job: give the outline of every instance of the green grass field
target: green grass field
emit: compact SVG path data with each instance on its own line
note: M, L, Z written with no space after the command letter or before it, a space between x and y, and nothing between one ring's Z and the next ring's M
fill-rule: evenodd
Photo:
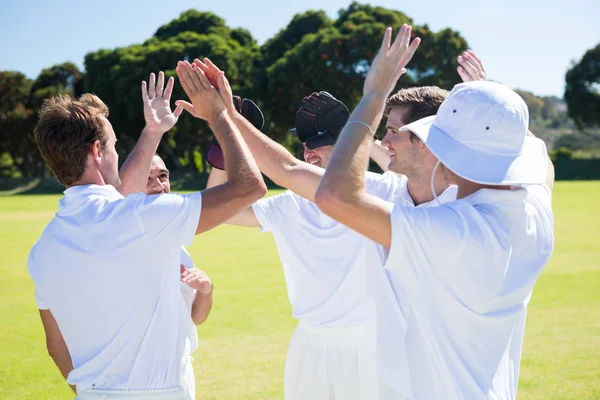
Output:
M190 251L198 266L205 269L215 281L215 304L209 320L199 328L200 345L194 356L198 399L281 399L284 360L288 341L295 324L290 314L281 267L271 234L261 234L258 230L232 227L222 227L197 238ZM554 198L556 245L553 258L540 277L529 310L519 390L519 399L572 399L583 400L600 399L600 215L597 210L600 199L600 182L560 182L555 187ZM33 285L26 268L28 250L56 211L59 195L31 196L0 197L0 239L3 261L0 265L1 286L0 297L0 399L67 399L74 398L46 351L43 332L34 300Z

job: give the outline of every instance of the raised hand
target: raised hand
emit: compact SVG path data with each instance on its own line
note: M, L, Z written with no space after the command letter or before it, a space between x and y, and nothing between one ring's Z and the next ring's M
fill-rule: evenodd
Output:
M180 61L177 66L176 71L183 88L191 101L191 103L181 100L176 101L176 104L184 109L197 118L205 119L209 123L219 116L222 112L226 111L225 103L215 88L211 83L203 71L195 64L191 64L186 61L182 62Z
M210 59L204 57L203 62L196 58L193 63L200 68L205 74L211 83L217 88L219 93L223 99L229 113L233 113L236 109L239 111L235 106L231 87L223 71L218 68Z
M210 294L212 291L212 284L211 280L205 272L196 268L191 268L187 269L181 265L181 281L189 286L194 289L203 294Z
M467 50L467 51L458 56L457 59L459 66L457 67L457 71L464 83L465 82L475 81L482 80L486 80L486 73L483 64L475 54L472 50Z
M164 74L161 70L158 75L158 81L156 82L155 74L151 72L148 85L146 81L142 81L142 95L144 111L144 116L146 123L145 130L151 132L159 134L163 134L172 128L176 123L184 108L178 106L173 113L171 110L170 99L174 84L174 78L170 77L164 89Z
M385 100L393 89L401 75L406 72L405 67L411 59L413 55L420 43L420 38L415 38L411 43L411 37L412 27L406 24L403 24L393 43L391 44L392 29L388 27L385 32L381 47L371 66L364 83L363 91L363 95L373 95L382 96Z

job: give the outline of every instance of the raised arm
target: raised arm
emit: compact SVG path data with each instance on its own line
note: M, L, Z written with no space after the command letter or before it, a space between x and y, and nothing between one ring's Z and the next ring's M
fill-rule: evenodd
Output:
M251 227L261 227L261 226L253 210L252 206L248 206L239 212L226 222L227 224L240 226ZM211 188L222 184L227 181L227 175L226 171L217 169L213 167L209 175L207 184L207 188Z
M370 147L372 143L373 131L380 122L388 96L399 78L405 71L405 67L412 57L420 42L419 37L410 42L411 27L404 24L394 42L390 45L392 32L390 27L386 29L380 50L372 64L364 84L363 97L351 115L335 146L324 177L316 193L315 200L320 209L338 221L386 247L390 247L391 235L390 210L384 201L365 192L364 171L368 162Z
M49 354L65 379L66 380L70 372L74 369L73 366L71 357L59 327L50 310L44 309L45 310L40 309L39 311L45 333L47 350ZM76 387L72 385L69 385L74 392L76 392Z
M177 73L183 87L192 104L178 100L177 105L191 111L194 116L206 120L222 147L226 169L228 173L227 181L217 186L204 190L202 197L202 211L196 233L200 233L213 228L229 220L241 210L247 207L265 195L267 189L260 172L239 132L228 113L222 98L203 73L198 67L187 62L178 62ZM221 92L225 90L224 85L230 86L222 73L219 78Z
M171 113L170 100L174 84L173 77L169 78L165 89L164 84L164 74L161 70L158 75L158 82L156 82L154 73L150 74L149 85L143 80L142 85L142 94L144 113L146 124L136 145L126 160L119 172L121 184L117 190L124 196L133 193L144 192L153 157L164 134L174 126L182 112L184 108L178 107Z
M309 164L296 158L284 147L262 133L245 118L235 110L229 86L229 93L223 94L228 110L236 125L254 156L260 170L278 185L289 189L309 200L314 201L314 195L324 173L323 169ZM195 59L195 64L201 68L211 77L219 76L223 73L206 57L203 62Z

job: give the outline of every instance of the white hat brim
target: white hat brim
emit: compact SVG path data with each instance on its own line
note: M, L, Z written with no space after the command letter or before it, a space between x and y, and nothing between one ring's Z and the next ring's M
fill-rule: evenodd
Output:
M446 167L463 178L476 183L494 185L506 185L539 184L544 183L546 179L548 158L546 146L542 140L532 137L526 137L520 155L510 156L486 153L472 148L456 140L440 129L434 124L435 116L431 116L422 119L405 126L400 130L407 130L414 133Z

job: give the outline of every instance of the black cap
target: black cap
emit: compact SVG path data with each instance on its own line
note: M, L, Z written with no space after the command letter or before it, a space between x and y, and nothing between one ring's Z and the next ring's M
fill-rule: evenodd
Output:
M349 112L346 106L340 101L327 92L323 91L317 93L313 93L302 100L301 106L296 115L296 127L290 131L295 131L300 141L306 145L309 149L313 149L324 146L330 145L334 145L349 117Z

